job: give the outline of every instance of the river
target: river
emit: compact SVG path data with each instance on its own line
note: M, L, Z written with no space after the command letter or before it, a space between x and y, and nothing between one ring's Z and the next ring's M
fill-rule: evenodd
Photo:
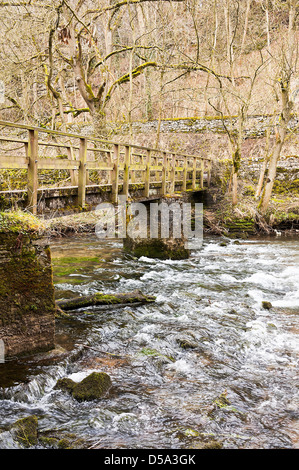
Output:
M164 449L200 447L212 439L226 448L250 448L254 449L299 448L298 401L298 376L299 248L298 239L281 237L228 242L227 246L221 246L219 238L205 237L202 249L192 253L191 259L180 261L160 261L143 257L138 260L123 253L121 244L117 241L100 241L93 235L54 240L51 245L57 298L64 298L101 291L110 292L123 292L137 289L157 297L154 304L121 307L87 308L57 322L56 343L70 353L53 361L43 360L44 355L0 364L0 449L18 447L7 430L16 419L33 414L38 415L40 431L58 430L71 432L100 448L157 448ZM78 381L94 371L103 371L110 375L113 385L108 395L98 401L80 403L54 386L58 378L69 377ZM272 308L268 310L262 307L262 301L271 302Z

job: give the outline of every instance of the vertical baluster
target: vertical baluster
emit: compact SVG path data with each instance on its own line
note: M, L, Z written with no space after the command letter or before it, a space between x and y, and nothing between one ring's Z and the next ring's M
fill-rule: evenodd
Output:
M87 142L86 138L80 138L79 158L80 162L78 177L78 205L83 208L85 206L86 194L86 175L87 169L86 171L87 165Z
M196 164L197 162L196 157L193 157L193 164L192 181L192 189L195 190L196 188Z
M29 159L28 170L27 190L28 198L28 202L29 210L35 215L37 212L37 202L38 180L38 130L29 130L29 134L27 151L27 155Z
M72 169L70 172L71 182L72 186L77 186L78 184L78 176L77 171ZM76 160L75 159L73 147L70 145L67 149L68 159L72 161Z
M165 152L163 152L163 161L162 178L162 183L161 194L162 196L166 194L167 178L167 153Z
M129 146L125 146L125 153L124 168L123 185L123 189L122 194L128 197L129 189L129 185L130 165L130 161L131 147Z
M202 158L201 162L201 166L200 181L200 186L202 190L204 186L204 161Z
M173 194L175 190L175 178L176 170L175 172L176 162L176 156L177 155L173 154L170 159L171 165L171 180L170 189L170 193Z
M150 174L151 156L151 151L147 149L146 162L145 181L144 197L149 197L150 183Z
M109 166L112 166L112 156L110 151L107 151L106 153L106 157L107 163ZM112 172L113 171L109 170L107 176L107 184L111 184L112 182Z
M187 159L188 158L184 157L183 170L183 191L186 191L187 189Z
M119 176L119 162L120 150L119 145L115 144L114 147L114 167L112 175L112 202L117 204L118 200L118 196Z

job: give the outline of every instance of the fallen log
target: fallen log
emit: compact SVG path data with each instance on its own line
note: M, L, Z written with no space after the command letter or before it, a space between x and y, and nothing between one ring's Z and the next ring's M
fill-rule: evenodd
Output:
M91 306L112 305L134 304L139 303L149 303L154 302L156 298L153 296L145 296L142 292L138 291L134 291L129 293L124 293L106 294L99 292L92 295L73 298L73 299L64 300L60 300L56 301L57 308L63 311L78 309Z

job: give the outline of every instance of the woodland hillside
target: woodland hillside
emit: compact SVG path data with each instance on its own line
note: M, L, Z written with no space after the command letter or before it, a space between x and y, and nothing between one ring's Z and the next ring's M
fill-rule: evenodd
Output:
M250 115L273 115L272 134L274 138L267 156L268 176L260 203L261 212L267 210L276 174L276 168L285 140L296 138L296 132L287 130L290 120L299 110L298 41L298 2L294 0L97 0L55 0L51 2L37 0L0 2L1 38L0 56L1 62L0 78L3 92L0 107L1 118L61 130L74 126L82 127L89 123L94 135L108 137L111 124L127 122L129 136L133 139L133 122L140 119L145 121L191 117L215 117L221 120L232 163L232 202L237 204L237 185L247 120ZM158 123L155 144L160 145L160 127Z

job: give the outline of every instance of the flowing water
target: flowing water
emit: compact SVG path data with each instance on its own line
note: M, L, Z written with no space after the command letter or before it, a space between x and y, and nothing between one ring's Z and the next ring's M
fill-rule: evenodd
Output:
M298 403L298 377L299 245L296 239L275 238L243 241L239 244L230 241L227 246L220 246L220 239L207 237L201 250L193 253L188 261L164 261L142 258L138 260L123 253L121 244L115 241L99 241L93 236L55 240L52 250L57 298L65 298L102 291L121 292L139 289L143 292L157 296L156 303L146 305L84 309L67 318L57 322L57 343L70 353L54 361L46 361L44 356L0 364L0 417L0 448L17 447L7 428L18 418L34 414L39 417L39 431L57 430L70 432L85 439L90 446L96 443L103 448L193 448L211 440L220 442L224 448L299 448ZM77 382L94 371L103 371L111 376L113 386L107 396L97 401L80 403L64 392L53 388L58 378L69 377ZM269 310L262 308L262 301L270 301L273 307Z

